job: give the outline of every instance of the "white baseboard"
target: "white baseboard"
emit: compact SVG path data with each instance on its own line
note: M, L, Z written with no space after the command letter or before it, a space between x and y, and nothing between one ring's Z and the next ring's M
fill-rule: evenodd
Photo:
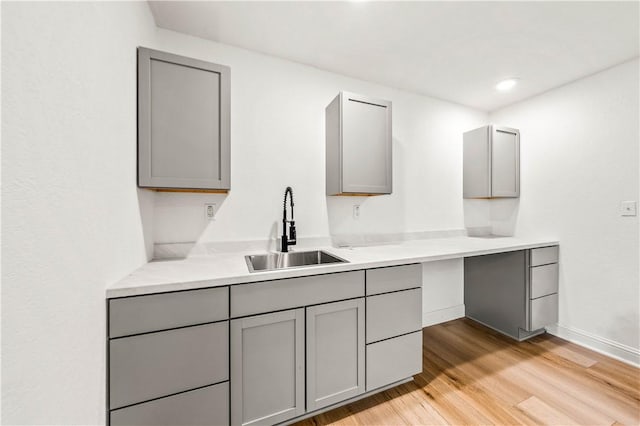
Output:
M425 327L445 322L456 319L461 318L465 316L465 308L463 304L451 307L434 311L428 312L423 312L422 326Z
M547 332L558 337L608 356L637 367L640 367L640 351L634 348L593 334L585 331L569 327L558 325L546 327Z

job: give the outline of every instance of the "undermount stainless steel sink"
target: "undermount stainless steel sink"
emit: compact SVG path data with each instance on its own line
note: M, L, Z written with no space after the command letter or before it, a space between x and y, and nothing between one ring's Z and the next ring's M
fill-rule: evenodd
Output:
M348 263L348 261L321 250L314 251L279 253L272 253L257 255L250 255L244 256L250 272L256 272L295 268L315 266L336 263Z

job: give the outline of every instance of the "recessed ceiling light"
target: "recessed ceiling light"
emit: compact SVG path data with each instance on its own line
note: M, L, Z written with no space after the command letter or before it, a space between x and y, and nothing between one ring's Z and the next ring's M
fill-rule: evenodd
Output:
M495 86L496 90L501 91L506 91L510 90L518 83L518 79L514 78L509 78L511 79L506 79L500 82Z

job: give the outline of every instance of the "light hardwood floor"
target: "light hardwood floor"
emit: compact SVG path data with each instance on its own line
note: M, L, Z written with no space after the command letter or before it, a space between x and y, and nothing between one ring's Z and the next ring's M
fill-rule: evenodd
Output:
M356 402L299 422L301 426L336 424L345 425L469 425L474 424L491 425L539 424L560 425L636 425L640 424L640 370L618 361L547 334L535 337L525 342L518 343L468 319L458 320L425 328L423 332L423 372L410 382Z

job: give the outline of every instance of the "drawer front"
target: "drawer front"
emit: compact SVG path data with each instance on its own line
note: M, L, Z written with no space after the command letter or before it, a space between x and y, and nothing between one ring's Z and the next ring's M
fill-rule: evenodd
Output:
M228 321L218 323L115 339L109 341L110 369L110 408L113 409L179 392L228 380Z
M261 282L231 286L231 317L238 317L323 303L364 296L364 271L354 271L349 272Z
M529 331L535 330L557 323L558 319L558 294L547 295L530 301L530 308Z
M537 266L552 263L557 263L559 258L559 246L551 246L547 247L531 249L531 259L530 266Z
M372 269L366 271L366 295L372 295L394 291L402 290L419 287L422 287L422 264L407 265L392 267Z
M109 337L117 337L205 323L228 319L228 286L216 288L148 295L109 300Z
M422 372L422 331L413 333L366 346L366 392L370 391L406 378Z
M110 426L176 426L229 425L229 385L227 381L219 384L140 404L113 411L110 414Z
M366 297L366 342L369 343L416 331L421 329L421 313L422 305L421 288L408 290L398 292Z
M530 298L533 299L537 298L558 292L558 282L559 278L558 269L558 263L532 267L530 269L530 279L531 287Z

